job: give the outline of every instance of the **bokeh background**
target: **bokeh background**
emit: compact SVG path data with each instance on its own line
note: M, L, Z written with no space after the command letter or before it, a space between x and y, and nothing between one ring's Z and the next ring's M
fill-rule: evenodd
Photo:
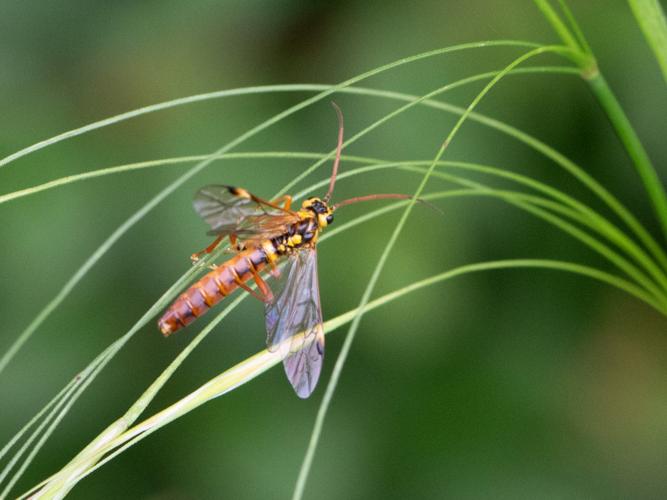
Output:
M667 444L667 321L647 306L622 293L580 277L539 270L513 270L466 276L419 292L365 316L330 410L306 492L306 498L658 498L667 492L664 467ZM462 42L503 38L553 42L557 41L531 1L499 0L322 2L216 1L32 2L5 0L0 5L0 156L77 126L144 105L212 90L273 83L334 83L403 56ZM0 377L0 441L4 442L97 353L125 332L189 266L188 255L208 243L205 226L190 208L193 191L207 183L235 183L268 197L309 165L306 161L216 162L164 201L115 245L44 324ZM325 370L318 389L308 401L297 400L280 367L195 411L137 445L80 483L70 498L287 498L291 493L319 403L344 336L344 329L329 336ZM172 166L90 180L0 206L0 347L3 351L112 231L188 167ZM67 175L135 161L209 152L309 94L276 94L215 100L141 117L40 151L0 170L1 193ZM468 198L441 203L444 217L418 207L391 256L376 295L464 263L507 258L540 257L573 260L608 268L604 261L561 232L497 200ZM495 88L479 109L537 136L584 166L633 210L656 235L654 219L637 176L586 85L575 76L513 76ZM20 483L21 491L55 471L127 408L208 320L165 341L151 322L136 335L76 404ZM665 180L667 157L664 138L667 94L656 65L624 0L575 0L570 2L610 81ZM320 281L326 319L355 307L399 214L394 213L328 241L320 247ZM262 305L248 299L189 357L148 411L157 411L264 346ZM460 131L446 158L488 163L537 177L604 210L577 183L545 159L509 138L470 122ZM431 159L455 119L432 109L412 109L351 146L348 153L391 159ZM429 59L368 80L367 86L421 94L464 76L501 68L521 53L515 49L484 49ZM243 144L237 151L281 150L326 152L335 145L336 121L328 102L322 101ZM386 171L339 182L336 198L389 190L412 192L420 181L416 175ZM348 137L399 105L372 97L336 96L345 114ZM480 83L442 97L465 106L481 87ZM338 213L340 222L371 209L369 204ZM329 166L317 172L299 187L327 177ZM562 59L544 57L539 64L562 64ZM434 178L428 189L447 187Z

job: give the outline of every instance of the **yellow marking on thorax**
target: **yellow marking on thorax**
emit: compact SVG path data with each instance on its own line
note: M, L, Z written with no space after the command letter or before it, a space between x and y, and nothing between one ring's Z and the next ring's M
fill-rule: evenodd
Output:
M289 237L287 241L287 245L291 247L295 247L301 243L303 239L301 235L299 234L293 234L295 235Z
M297 213L302 221L304 220L313 219L314 215L312 211L307 209L300 209Z

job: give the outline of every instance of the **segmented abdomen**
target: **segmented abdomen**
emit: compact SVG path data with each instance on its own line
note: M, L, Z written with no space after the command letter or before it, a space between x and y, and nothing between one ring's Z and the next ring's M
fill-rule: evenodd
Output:
M260 247L243 251L207 274L176 299L157 323L163 334L167 336L186 326L205 313L211 307L238 288L240 282L246 282L253 277L252 267L258 272L267 265L267 257L264 249Z

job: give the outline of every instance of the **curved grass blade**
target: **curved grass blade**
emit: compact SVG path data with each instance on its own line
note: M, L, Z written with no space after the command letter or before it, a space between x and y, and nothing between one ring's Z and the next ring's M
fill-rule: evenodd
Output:
M0 160L0 168L20 158L47 147L74 137L120 122L150 113L210 99L263 92L265 87L258 86L224 90L184 97L140 108L100 120L92 123L63 133L31 145L5 157ZM345 81L339 86L347 86L388 70L405 64L455 51L474 48L491 47L510 47L533 48L542 46L536 43L514 40L491 40L493 41L475 42L447 47L425 52L397 60L374 69ZM332 91L325 94L321 99L334 92L338 86L332 86ZM279 87L288 88L290 84Z
M302 498L306 483L323 426L324 420L332 399L340 376L368 302L391 251L401 232L417 200L421 195L437 163L469 115L488 92L509 72L514 68L530 58L549 52L564 53L562 47L541 47L530 51L514 60L493 78L475 97L458 120L440 147L432 163L424 175L412 198L404 210L375 267L360 301L357 313L353 319L341 350L337 359L318 411L308 447L297 479L292 499L297 500Z
M31 187L0 195L0 203L2 203L50 189L101 176L159 166L201 161L206 159L211 155L195 155L157 160L153 160L120 165L67 176ZM313 84L292 84L288 85L272 85L246 88L248 94L253 94L261 91L266 93L314 91L319 92L331 89L333 85ZM537 66L525 68L515 68L510 75L533 74L563 74L578 75L576 68L564 66ZM498 71L493 71L470 76L464 82L460 80L452 83L451 89L478 81L487 80L497 75ZM227 93L223 91L195 96L199 100L227 97ZM244 153L226 153L214 159L222 159L245 158ZM356 87L348 87L337 92L355 93ZM234 93L228 95L244 95L243 89L235 89ZM417 100L419 96L413 96L409 99L399 99L411 101ZM396 99L397 97L388 92L385 97ZM361 90L373 91L374 89L357 88ZM191 98L183 98L187 102L192 102ZM384 91L376 91L381 97Z
M308 100L304 101L298 105L294 106L282 114L276 115L273 119L268 121L253 129L249 132L233 141L225 147L230 148L234 144L240 142L244 138L251 136L253 132L256 132L268 126L272 120L275 122L281 117L287 116L290 112L294 112L301 107L305 107L306 103L311 102L324 94L332 92L334 90L330 90L322 93ZM194 175L195 171L202 168L212 161L211 156L208 159L200 163L187 173L169 186L164 190L156 197L146 206L143 208L150 209L151 202L157 203L162 195L166 196L166 195L170 189L175 189L178 182L183 182L190 175ZM128 334L124 337L125 341L137 330L140 324L143 320L143 317ZM361 134L357 134L353 139L354 140L358 139L363 133L367 133L377 126L378 122L376 124L372 125L366 129ZM323 162L318 162L309 169L304 172L304 176L321 164ZM555 48L548 48L547 50L559 52L561 50L560 46ZM403 110L408 109L411 105L409 104L400 109L399 112ZM225 148L223 148L214 154L219 155L223 153ZM20 343L25 342L27 339L22 336L19 339ZM125 342L119 344L118 349L120 349ZM390 116L394 116L398 114L398 112L395 112ZM142 214L141 213L135 214L139 218ZM388 118L379 121L380 124ZM443 90L445 89L451 86L444 86ZM32 330L33 332L36 327L33 327ZM458 48L459 51L463 49ZM78 395L73 399L75 400ZM2 367L0 364L0 370ZM329 156L334 153L332 152ZM292 184L296 182L295 180Z
M662 266L667 270L667 256L660 246L627 208L615 197L580 167L560 153L532 136L500 121L473 112L469 115L469 119L504 133L516 139L539 152L556 163L580 181L614 211L635 234ZM70 176L74 181L115 172L155 166L165 162L165 164L178 163L179 159L174 158L126 165L83 174L76 176ZM340 92L373 96L406 101L415 101L418 96L396 92L357 87L352 87L338 90ZM420 104L447 112L460 115L464 112L463 108L457 107L444 102L425 99ZM0 202L5 201L31 193L33 188L38 191L52 187L47 184L0 196ZM330 85L292 85L290 91L305 90L322 90L331 89ZM510 74L522 72L533 72L533 68L516 68ZM50 181L59 185L67 183L67 178ZM551 72L556 68L537 68L539 72ZM557 71L571 73L572 68L557 68ZM488 77L497 74L496 72L482 74Z
M175 403L128 429L101 448L96 453L94 465L81 471L78 476L70 478L69 482L55 485L53 491L70 490L81 480L120 454L127 449L156 431L200 406L237 388L252 380L281 362L280 356L265 349L230 368ZM470 273L501 269L536 268L564 271L592 278L626 291L633 290L641 296L642 292L633 285L608 273L586 266L569 262L541 259L513 259L464 265L416 282L371 301L366 306L366 312L373 310L421 289ZM327 334L351 322L358 313L358 308L325 322L323 331ZM26 493L18 498L27 498ZM407 202L398 203L404 207ZM33 493L33 488L27 493Z
M577 216L577 212L537 197L509 192L486 190L451 192L447 192L446 196L475 195L490 195L499 197L522 208L522 203L527 202L555 210L581 222L586 224L586 219ZM139 401L122 419L127 426L140 414L157 391L174 371L176 366L172 364L158 380L147 390ZM397 165L387 164L381 164L348 171L341 174L341 179L369 171ZM528 179L522 179L522 176L496 169L495 174L506 177L517 177L517 181L539 188L540 182ZM463 185L485 187L479 183L475 183L450 175L436 172L432 174ZM452 166L458 166L480 171L493 171L491 167L478 166L457 162L440 162ZM296 195L295 199L302 197L316 189L325 186L329 181L325 180ZM203 337L198 337L197 341L192 343L179 357L175 362L177 366ZM388 210L381 209L358 220L351 221L354 224L364 222L374 215L378 215ZM333 229L325 234L323 240L350 226L347 224ZM123 428L115 423L110 426L111 436ZM109 435L105 430L99 438L100 443L108 441ZM415 169L401 164L407 162L397 162L398 166L412 171ZM553 195L555 190L546 186L542 189ZM425 199L436 199L442 195L426 195ZM654 307L661 309L655 302L650 302ZM417 173L423 173L424 169L419 169ZM576 203L569 202L579 209ZM308 154L308 156L322 156L320 155ZM568 196L561 194L566 200ZM390 205L389 209L397 208ZM95 450L94 445L89 448ZM237 304L233 303L232 308ZM648 300L644 296L643 300Z
M13 357L50 314L69 294L74 287L117 240L163 200L188 180L208 166L215 158L220 156L283 119L323 99L341 89L368 78L402 65L442 54L485 47L506 46L518 46L513 42L498 41L500 42L482 42L463 44L427 52L395 61L342 82L296 104L255 126L226 144L197 164L163 189L115 230L89 258L56 295L10 346L9 350L0 359L0 374L4 370ZM0 166L48 145L86 132L95 128L95 123L32 146L13 155L4 163L0 162ZM276 197L283 195L290 187L313 171L322 164L323 160L312 166L281 190ZM97 122L103 126L114 118ZM127 119L132 113L120 115ZM331 156L336 151L332 149Z
M667 84L667 21L665 13L658 0L628 0L628 3L641 29L643 34L657 61L661 69L665 81Z
M151 391L156 392L185 357L216 325L224 317L242 300L247 296L241 295L215 318L205 328L187 348L187 352L183 352L168 368L158 380L151 387ZM105 431L90 445L78 455L69 468L70 472L85 469L85 464L81 465L83 460L89 464L94 462L101 446L105 446L114 435ZM135 403L123 418L111 425L109 429L119 430L131 420L130 416L138 416L155 394L150 395L147 390L142 397L145 401ZM659 306L644 292L634 285L628 284L625 290L652 305L660 310ZM351 221L325 234L322 241L334 235L336 231L344 230L366 221L366 216ZM474 193L470 190L455 192L450 191L438 194L429 195L425 196L430 199L459 195L465 192ZM401 206L405 206L406 202L399 202L398 204L376 211L376 216L387 211L387 208L397 208ZM617 286L625 286L625 282L617 278ZM74 463L78 464L72 469Z

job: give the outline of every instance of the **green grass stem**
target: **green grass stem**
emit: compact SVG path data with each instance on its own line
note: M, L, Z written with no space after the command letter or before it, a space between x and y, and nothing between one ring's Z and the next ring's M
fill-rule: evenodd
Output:
M483 98L507 73L527 60L542 54L551 52L564 54L563 47L554 46L536 48L517 58L496 75L475 97L457 121L438 150L433 162L428 168L416 190L413 197L407 205L381 254L373 271L360 301L357 312L352 321L328 383L317 413L312 433L297 479L292 499L298 500L302 498L322 430L324 421L352 344L371 295L392 250L416 202L421 195L438 162L469 115Z
M127 449L166 425L204 404L252 380L281 362L280 356L263 350L228 369L183 398L132 427L108 442L89 458L95 463L90 468L80 472L78 476L70 478L70 489L79 481L111 460ZM642 292L633 285L617 277L590 267L568 262L542 259L514 259L465 265L413 283L369 302L366 306L366 312L373 310L421 289L467 274L492 270L524 268L540 268L568 272L589 277L626 291L633 290L641 296ZM358 308L325 322L323 331L327 334L351 322L358 313ZM25 498L36 489L32 488L18 498ZM404 207L408 202L400 202Z

